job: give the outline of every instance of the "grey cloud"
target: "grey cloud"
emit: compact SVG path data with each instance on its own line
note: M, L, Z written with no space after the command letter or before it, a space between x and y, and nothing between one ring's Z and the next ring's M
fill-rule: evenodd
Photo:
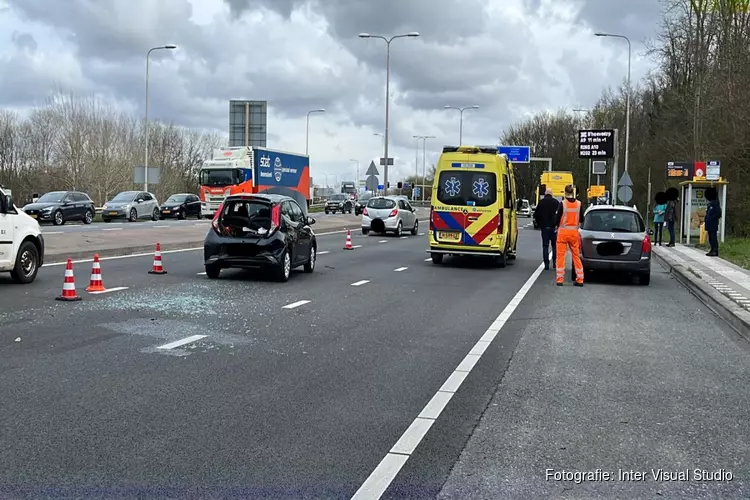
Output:
M309 6L316 13L326 18L335 37L342 39L355 37L359 32L368 32L386 36L413 31L420 31L434 39L453 43L460 38L483 32L486 27L486 18L480 14L484 8L485 2L480 0L313 0L225 0L234 13L238 13L260 7L274 10L288 18L295 8Z
M595 31L599 31L628 36L633 44L643 42L648 38L652 36L661 19L663 11L662 0L629 0L625 1L613 0L579 0L580 10L578 14L578 20L587 24ZM634 51L638 48L634 46Z
M14 32L12 35L12 41L15 46L20 49L30 50L32 52L37 50L38 46L36 41L32 35L28 33L24 33Z

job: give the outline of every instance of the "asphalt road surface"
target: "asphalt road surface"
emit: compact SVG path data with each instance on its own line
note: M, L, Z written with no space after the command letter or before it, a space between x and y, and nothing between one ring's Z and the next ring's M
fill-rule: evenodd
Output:
M705 453L691 447L688 434L667 448L651 451L633 436L625 445L647 457L671 451L673 460L704 460L707 467L720 466L713 449L725 449L728 465L744 448L745 463L736 462L735 475L747 471L747 396L737 392L748 383L747 351L729 338L719 322L678 311L698 309L697 302L682 294L664 309L677 328L709 322L714 340L699 341L698 331L672 339L659 328L657 303L672 300L673 286L664 276L656 276L650 288L596 284L581 288L553 286L553 272L539 272L539 233L523 230L517 260L501 270L478 260L451 260L438 267L427 261L426 236L353 236L355 251L345 251L343 234L320 236L318 266L313 274L296 273L283 285L251 271L224 271L220 280L208 280L203 273L200 251L165 252L166 275L149 275L151 256L103 259L102 276L109 294L85 294L91 263L77 263L75 270L80 303L55 302L61 290L64 266L45 266L34 283L21 287L0 276L0 430L0 497L39 498L62 497L285 498L350 498L366 484L372 499L382 486L385 498L434 498L442 489L476 486L460 464L487 473L469 459L477 446L471 432L490 418L485 411L498 390L517 397L505 419L547 418L536 428L512 427L503 459L541 460L541 439L554 435L553 420L564 422L574 437L585 430L584 409L594 414L625 407L628 420L652 428L664 422L672 434L691 425L676 412L687 410L696 430L708 429L713 440ZM623 345L614 373L628 378L628 367L643 355L651 367L659 356L663 364L646 398L625 389L605 408L596 408L579 390L608 373L600 364L611 354L602 344L606 339ZM629 305L617 310L617 327L637 335L628 343L610 336L579 352L601 325L574 311L581 305L623 300ZM578 392L530 392L533 368L539 366L534 349ZM656 399L693 368L705 377L721 358L728 366L677 399ZM397 442L406 448L418 445L402 468L384 472L381 464ZM464 366L452 399L432 416L419 417ZM613 442L589 436L577 452L594 458L610 456ZM544 484L531 464L512 477L521 492L533 492L528 485ZM551 324L562 310L565 314L552 344L539 324ZM499 488L463 498L498 498L509 493ZM558 331L568 324L585 331L569 340ZM416 422L437 416L423 433L410 431ZM496 336L476 351L494 321ZM568 374L576 365L587 372L577 380ZM705 365L695 352L714 349ZM722 393L711 404L706 398L710 388ZM642 344L651 323L655 340ZM536 414L522 405L525 399L535 403ZM507 364L512 389L504 389ZM647 372L636 372L639 390ZM678 354L669 351L684 338Z

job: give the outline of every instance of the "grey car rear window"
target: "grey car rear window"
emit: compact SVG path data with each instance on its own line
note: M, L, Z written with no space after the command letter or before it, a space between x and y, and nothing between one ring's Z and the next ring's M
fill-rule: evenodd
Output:
M583 225L583 229L589 231L616 232L640 233L645 231L644 223L639 215L633 212L621 210L595 210L586 215Z
M367 207L375 209L392 209L396 207L396 203L394 200L383 198L373 198L368 201Z

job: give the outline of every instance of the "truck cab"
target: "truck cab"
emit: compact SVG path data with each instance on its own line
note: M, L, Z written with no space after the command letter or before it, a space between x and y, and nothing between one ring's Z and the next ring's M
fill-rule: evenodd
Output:
M22 284L31 283L35 279L39 269L43 265L44 253L44 242L40 226L37 221L16 207L11 196L0 186L0 272L9 272L14 282Z

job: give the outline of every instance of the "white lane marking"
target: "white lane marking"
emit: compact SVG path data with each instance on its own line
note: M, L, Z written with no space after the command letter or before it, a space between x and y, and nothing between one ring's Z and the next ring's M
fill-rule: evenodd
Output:
M544 264L540 264L480 339L476 343L443 385L415 419L409 427L353 496L352 500L378 500L389 486L425 435L483 354L485 348L485 344L489 345L494 339L542 273L544 268ZM473 354L481 351L482 354Z
M105 257L100 257L100 261L113 260L153 256L153 252L148 252L146 253L141 253L125 255ZM176 253L199 251L203 251L205 247L194 247L189 248L170 250L161 250L162 255ZM42 267L62 266L67 264L67 260L58 262L45 263ZM346 233L346 229L339 231L335 231L324 233L317 233L316 236L324 236L336 234L342 234ZM93 259L81 259L72 261L73 264L88 263L93 262Z
M419 236L423 236L427 233L421 232L423 233L419 233Z
M317 255L324 255L330 253L330 251L321 251L317 252Z
M67 232L63 231L43 231L42 234L45 235L61 234L65 234Z
M377 242L379 243L387 243L388 240L381 240L379 241Z
M87 292L90 294L94 295L107 293L124 290L128 289L128 287L115 287L111 288L108 288L103 291Z
M399 238L401 239L408 239L408 236L403 236L401 237Z
M363 246L361 245L355 245L351 248L357 249L355 248L360 248Z
M119 231L123 229L124 228L103 228L102 231Z
M154 225L155 228L169 228L173 226L170 225Z
M400 272L404 271L408 269L408 267L402 267L394 269L395 272Z
M288 309L292 309L309 303L312 301L306 300L302 300L283 306L282 308Z
M201 272L197 273L197 275L202 276L202 275L206 275L207 274L204 270L204 272Z
M423 261L428 262L432 261L432 260L431 256L430 258L427 258Z
M162 345L157 347L157 349L162 349L166 350L171 349L185 345L207 337L207 335L195 335L188 337L169 343Z
M351 282L351 286L360 286L370 282L370 280L362 280L352 283Z

